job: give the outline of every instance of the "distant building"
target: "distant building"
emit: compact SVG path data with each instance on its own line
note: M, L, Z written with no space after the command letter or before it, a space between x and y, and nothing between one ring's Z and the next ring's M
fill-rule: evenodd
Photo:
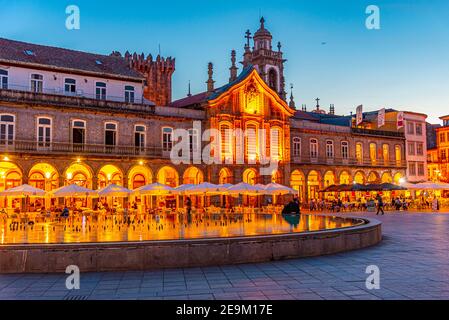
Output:
M435 127L436 142L436 146L433 148L428 150L429 172L429 178L433 181L438 181L449 182L449 114L448 116L439 117L443 122L443 126Z
M427 115L409 111L403 111L404 117L403 127L398 129L397 119L400 111L392 109L385 109L385 125L380 128L378 126L378 117L379 111L368 112L364 113L363 121L360 127L372 130L379 130L393 132L400 132L404 134L406 140L405 143L405 158L407 166L407 173L406 178L408 182L416 183L417 182L423 182L428 180L427 159L427 128L426 123ZM379 154L383 151L379 150ZM352 125L355 125L354 120Z

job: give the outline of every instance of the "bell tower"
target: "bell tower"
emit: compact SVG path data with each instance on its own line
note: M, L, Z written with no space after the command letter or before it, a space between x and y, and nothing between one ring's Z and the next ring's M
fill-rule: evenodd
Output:
M252 38L249 29L245 35L246 41L244 57L242 64L245 67L252 65L257 69L260 75L269 86L278 93L282 99L286 100L284 69L284 64L287 60L283 59L282 47L279 41L277 45L277 50L273 50L272 43L273 38L270 32L265 27L265 20L262 16L260 20L260 27ZM253 46L251 50L250 46L250 40L253 40Z

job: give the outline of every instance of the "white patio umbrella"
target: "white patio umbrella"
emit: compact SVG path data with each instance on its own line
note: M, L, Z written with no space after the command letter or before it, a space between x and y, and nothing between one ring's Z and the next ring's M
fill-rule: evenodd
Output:
M97 191L98 196L103 197L116 197L125 198L129 196L132 192L131 190L115 184L111 184Z
M194 186L194 184L184 184L179 186L175 188L174 187L173 193L183 195L181 194L185 194L187 190L188 190Z
M427 182L423 183L418 183L415 187L419 190L449 190L449 184L438 182Z
M218 192L221 194L225 194L227 193L229 188L233 186L233 184L227 183L225 184L219 184L218 187Z
M209 194L220 193L218 185L207 182L203 182L203 183L196 185L194 185L186 190L186 194Z
M274 183L270 183L264 187L266 194L273 195L278 195L295 194L296 192L295 190L291 188L280 184Z
M32 197L41 197L45 196L46 192L44 190L37 188L31 186L27 184L25 184L20 186L16 187L0 192L0 196L3 196L10 197L8 196L23 197L27 196Z
M408 189L409 190L419 190L419 186L416 184L411 183L407 182L403 182L405 183L401 183L400 186Z
M167 185L162 184L158 183L152 183L154 184L145 185L133 191L137 195L156 195L154 196L163 195L167 195L175 193L175 189Z
M227 193L234 195L251 195L253 196L262 195L265 193L265 189L263 187L259 186L251 185L247 183L243 182L240 183L235 185L227 189Z
M76 184L70 184L72 185L65 186L49 192L48 193L50 196L58 198L61 197L84 197L91 196L93 197L97 195L97 192L90 189L79 186Z

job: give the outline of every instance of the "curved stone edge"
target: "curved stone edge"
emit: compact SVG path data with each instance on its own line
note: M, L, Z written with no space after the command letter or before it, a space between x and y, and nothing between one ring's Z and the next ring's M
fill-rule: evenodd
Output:
M382 225L380 221L361 217L353 217L367 222L355 227L304 233L228 238L138 242L114 243L64 244L38 245L6 245L0 246L0 273L64 273L68 265L77 265L81 272L91 272L139 270L226 265L263 262L326 255L364 248L375 245L382 241Z

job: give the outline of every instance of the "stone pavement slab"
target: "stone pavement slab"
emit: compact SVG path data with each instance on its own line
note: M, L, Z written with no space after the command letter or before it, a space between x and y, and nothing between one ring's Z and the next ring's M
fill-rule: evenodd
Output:
M53 300L74 299L82 300L123 299L190 299L199 300L203 299L282 300L292 299L315 300L367 300L384 299L388 300L407 299L449 299L449 214L409 213L389 213L384 216L375 216L370 212L361 215L377 218L383 222L384 239L381 244L365 249L328 256L253 264L228 266L150 271L106 272L81 274L81 290L69 291L65 289L66 274L40 274L0 275L0 299L49 299ZM365 285L366 267L374 264L380 268L380 290L368 290Z

